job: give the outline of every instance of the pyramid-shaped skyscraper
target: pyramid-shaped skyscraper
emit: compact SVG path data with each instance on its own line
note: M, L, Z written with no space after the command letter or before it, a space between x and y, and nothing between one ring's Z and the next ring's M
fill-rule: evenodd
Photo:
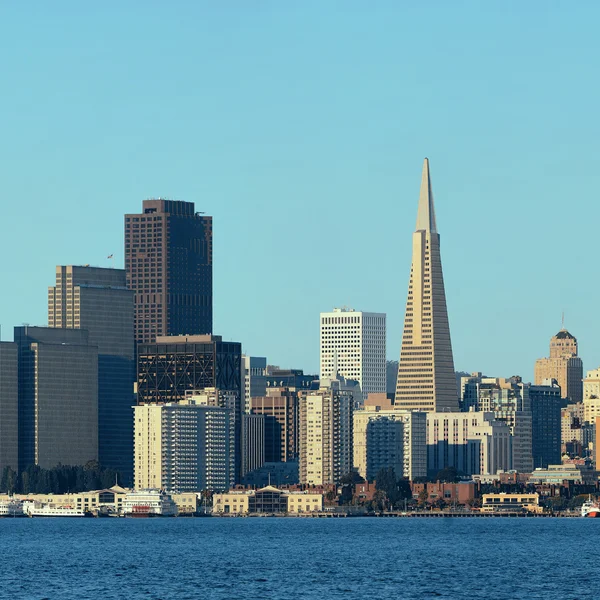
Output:
M458 399L440 251L440 237L437 231L428 159L424 160L416 227L413 237L412 264L411 268L395 399L395 405L401 409L430 412L439 411L459 411Z

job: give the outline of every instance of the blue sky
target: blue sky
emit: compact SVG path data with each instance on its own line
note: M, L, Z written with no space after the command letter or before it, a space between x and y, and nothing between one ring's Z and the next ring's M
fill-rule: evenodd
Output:
M594 268L598 257L600 132L597 24L600 6L591 2L265 2L231 2L0 3L2 87L0 96L1 270L0 320L3 339L11 339L13 325L46 323L46 286L52 285L56 264L109 265L105 257L114 252L117 266L123 262L123 213L138 211L144 198L159 196L194 201L198 209L214 216L214 281L215 333L242 342L247 353L267 356L271 363L314 371L318 368L318 313L342 305L388 313L388 358L398 358L423 156L430 157L456 368L499 376L521 375L530 380L535 359L546 355L549 339L559 328L563 309L567 326L578 338L586 370L600 365L599 283Z

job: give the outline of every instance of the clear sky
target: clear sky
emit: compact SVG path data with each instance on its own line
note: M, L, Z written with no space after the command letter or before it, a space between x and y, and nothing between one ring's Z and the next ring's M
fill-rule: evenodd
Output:
M600 161L598 2L519 2L402 1L66 2L0 2L0 105L1 259L0 318L3 339L11 339L14 324L46 324L46 287L53 284L55 264L110 265L105 256L114 252L116 267L123 264L123 213L138 211L144 198L160 196L196 202L197 209L214 216L214 331L243 344L245 351L282 366L318 370L318 313L341 305L388 314L388 357L398 359L423 157L430 157L456 368L499 376L521 374L530 380L535 359L547 355L549 337L560 329L563 309L567 328L578 337L585 370L600 365L598 249Z

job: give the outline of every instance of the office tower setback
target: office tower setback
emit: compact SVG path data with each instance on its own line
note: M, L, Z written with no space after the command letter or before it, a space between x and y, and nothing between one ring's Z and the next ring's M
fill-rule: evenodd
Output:
M300 484L321 485L339 483L342 476L351 472L353 464L352 441L354 394L344 389L345 381L342 379L322 382L322 387L318 390L301 392L299 401L300 443Z
M298 392L293 388L273 387L266 389L266 396L251 398L250 409L252 414L264 416L265 420L265 462L286 462L298 459Z
M133 476L133 413L132 409L135 375L134 311L133 292L127 289L125 271L120 269L90 267L85 266L57 266L56 271L56 285L48 289L48 325L53 328L84 329L89 333L89 343L98 347L98 457L102 466L118 470L122 476L121 483L129 486Z
M555 380L546 380L543 385L533 385L529 387L529 395L532 417L532 442L533 468L546 468L551 464L560 464L561 456L561 408L563 404L561 397L561 390Z
M495 474L499 470L509 471L513 468L512 436L509 426L504 422L496 419L493 412L446 412L427 413L427 433L428 473L434 477L438 471L453 466L457 471L466 475L485 474Z
M194 203L160 199L152 199L143 201L142 214L125 214L125 267L127 274L127 285L135 294L135 338L138 343L154 342L157 336L212 333L212 218L195 211Z
M424 162L416 228L413 237L412 261L396 390L395 405L401 409L431 412L447 410L458 412L458 399L440 253L440 237L437 232L432 189L430 179L428 158Z
M15 343L0 341L0 477L7 466L16 472L19 468L18 449L18 347Z
M266 391L267 381L266 375L267 369L267 359L264 357L255 357L242 355L242 389L243 393L242 404L245 413L250 413L250 401L252 397L257 397L264 396Z
M138 405L134 407L135 455L134 477L136 489L162 488L169 492L177 493L210 490L221 491L229 489L234 483L233 419L230 409L203 404L201 400L189 398L178 403Z
M365 400L369 393L380 393L386 391L386 314L363 312L344 307L320 314L320 378L333 377L338 373L347 379L351 379L359 382Z
M91 460L98 460L98 350L96 345L89 344L87 330L32 327L15 327L14 338L19 348L19 455L20 471L31 465L38 465L43 468L52 468L58 465L84 465Z
M578 346L577 339L564 328L551 338L550 347L550 357L538 359L535 364L534 377L535 385L542 385L545 379L556 379L561 389L563 398L568 398L571 403L580 403L583 398L583 362L578 356Z
M241 430L242 434L241 450L242 452L242 464L241 473L242 477L249 473L262 467L265 463L265 416L261 415L243 414Z

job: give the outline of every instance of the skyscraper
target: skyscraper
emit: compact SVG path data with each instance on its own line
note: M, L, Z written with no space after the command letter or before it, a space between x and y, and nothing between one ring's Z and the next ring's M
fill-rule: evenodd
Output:
M459 408L442 269L440 250L440 237L437 232L433 198L430 179L428 158L424 161L416 227L413 237L412 261L396 390L395 405L402 409L430 412L447 410L457 412Z
M551 338L550 345L550 357L538 359L535 364L534 377L536 385L542 385L545 379L556 379L561 389L563 398L568 398L571 403L580 403L583 398L583 367L582 360L578 356L578 346L577 339L564 328Z
M102 466L118 470L124 479L120 482L128 486L133 477L133 398L135 374L134 356L135 352L133 323L134 315L133 292L127 289L125 271L120 269L90 267L85 266L56 266L56 285L48 289L48 325L53 328L86 329L89 335L89 343L98 346L98 457Z
M369 393L381 393L386 391L386 315L382 313L372 313L357 311L350 308L336 308L331 312L320 313L320 379L335 376L336 371L346 378L358 381L365 401Z
M18 346L14 343L0 341L0 475L5 467L10 467L15 471L19 469L18 454Z
M68 465L84 465L91 460L98 460L98 346L90 344L87 330L49 328L24 326L14 328L14 338L19 350L19 469L23 470L30 465L38 465L43 468L52 468L59 464Z
M135 338L138 343L154 342L157 336L188 334L212 334L212 217L195 212L194 203L159 199L144 200L142 214L125 214L125 265L128 287L135 292Z

